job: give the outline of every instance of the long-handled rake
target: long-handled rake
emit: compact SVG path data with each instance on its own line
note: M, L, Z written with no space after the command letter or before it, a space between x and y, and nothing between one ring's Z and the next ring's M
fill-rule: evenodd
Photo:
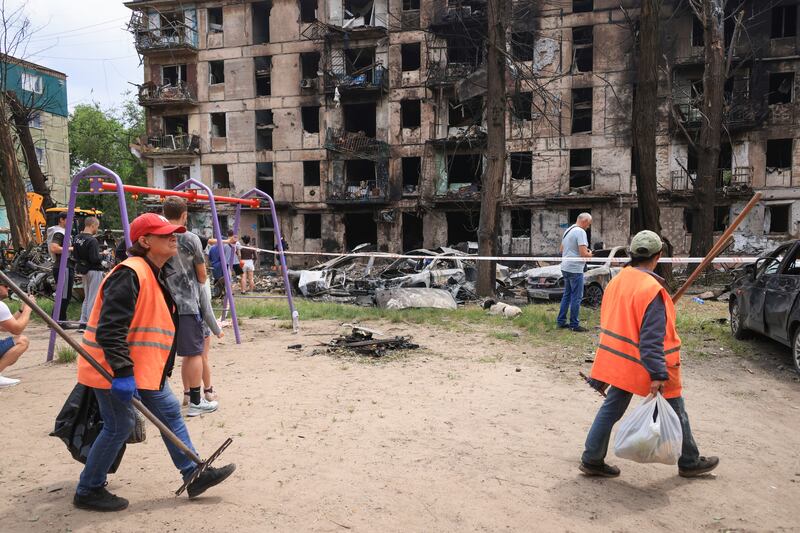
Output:
M132 401L133 406L139 411L159 429L163 435L179 448L185 455L198 465L190 477L186 479L176 492L176 496L181 494L189 485L213 463L232 442L232 438L228 438L205 462L179 438L160 420L146 408L140 400L134 397ZM7 286L27 305L40 317L66 342L97 371L107 380L111 382L113 378L98 362L85 351L81 345L66 333L62 327L43 310L17 285L2 271L0 271L0 280Z

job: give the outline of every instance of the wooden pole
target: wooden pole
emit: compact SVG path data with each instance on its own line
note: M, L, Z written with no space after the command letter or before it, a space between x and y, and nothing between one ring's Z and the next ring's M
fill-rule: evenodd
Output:
M680 299L699 276L708 266L723 250L731 238L733 233L743 220L761 199L762 194L757 191L742 211L730 225L705 257L698 267L692 273L684 283L672 297L673 303L675 303Z

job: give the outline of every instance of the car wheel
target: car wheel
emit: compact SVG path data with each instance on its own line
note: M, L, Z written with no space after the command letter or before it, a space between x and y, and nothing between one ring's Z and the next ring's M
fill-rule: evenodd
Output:
M751 332L745 328L743 326L740 306L737 300L733 300L730 305L730 325L732 334L736 339L743 340L747 339L751 337Z
M603 294L603 289L599 285L593 284L586 287L584 294L584 305L591 308L599 308L602 302Z
M800 327L796 327L792 347L792 357L795 369L800 374Z

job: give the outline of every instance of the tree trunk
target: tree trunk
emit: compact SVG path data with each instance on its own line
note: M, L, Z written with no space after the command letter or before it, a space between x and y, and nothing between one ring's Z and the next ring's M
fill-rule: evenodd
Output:
M43 197L42 209L46 209L57 206L53 200L49 189L47 186L47 179L42 171L36 156L35 145L30 131L29 124L31 116L31 110L25 107L21 104L13 93L8 92L6 95L11 111L14 122L15 129L26 161L28 172L28 177L35 192Z
M704 0L702 17L705 43L705 68L703 79L702 121L697 146L698 172L692 209L692 236L690 252L692 256L698 257L705 256L713 244L714 210L723 118L724 89L726 64L723 28L724 12L722 0Z
M25 186L19 170L17 159L17 153L10 123L4 106L0 102L0 192L3 198L9 223L11 238L15 249L20 250L26 248L30 241L31 234L27 211L27 202Z
M659 234L667 245L666 255L671 255L672 247L662 234L657 186L656 149L657 116L659 104L658 99L658 65L660 54L660 10L663 0L643 0L640 15L638 67L637 74L637 86L633 111L633 146L637 161L636 178L638 213L641 227ZM658 270L670 286L673 282L672 271L669 264L660 264Z
M478 234L479 248L479 256L494 256L497 250L499 204L505 168L506 150L505 120L507 104L506 100L505 71L506 30L508 17L508 0L498 0L487 3L488 15L487 70L487 97L486 101L487 115L487 167L482 177L481 206ZM480 296L494 296L496 281L495 261L479 261L477 291Z

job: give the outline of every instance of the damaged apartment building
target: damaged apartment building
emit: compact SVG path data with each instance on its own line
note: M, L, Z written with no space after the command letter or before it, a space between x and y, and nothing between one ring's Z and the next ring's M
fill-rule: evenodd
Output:
M135 148L147 160L150 185L170 188L192 176L223 194L238 195L256 186L273 197L290 250L311 252L348 250L362 243L374 243L382 251L397 252L477 240L481 179L486 167L486 0L377 0L169 1L145 0L126 3L133 12L130 28L145 66L139 101L147 110L147 133ZM593 214L592 241L610 246L624 244L638 228L631 136L632 99L635 89L635 0L513 0L508 30L506 164L501 203L502 254L553 254L564 230L583 210ZM735 251L757 252L781 240L800 237L800 151L797 96L800 53L797 0L745 1L746 38L735 48L733 74L726 85L725 134L719 169L715 225L721 232L757 189L765 198L737 233ZM662 223L678 254L688 251L692 226L689 204L698 164L689 140L700 129L704 33L683 0L667 0L663 28L664 59L659 109L658 168ZM244 209L242 232L258 237L260 247L273 248L273 221L266 210ZM192 220L208 226L207 213L198 212Z

